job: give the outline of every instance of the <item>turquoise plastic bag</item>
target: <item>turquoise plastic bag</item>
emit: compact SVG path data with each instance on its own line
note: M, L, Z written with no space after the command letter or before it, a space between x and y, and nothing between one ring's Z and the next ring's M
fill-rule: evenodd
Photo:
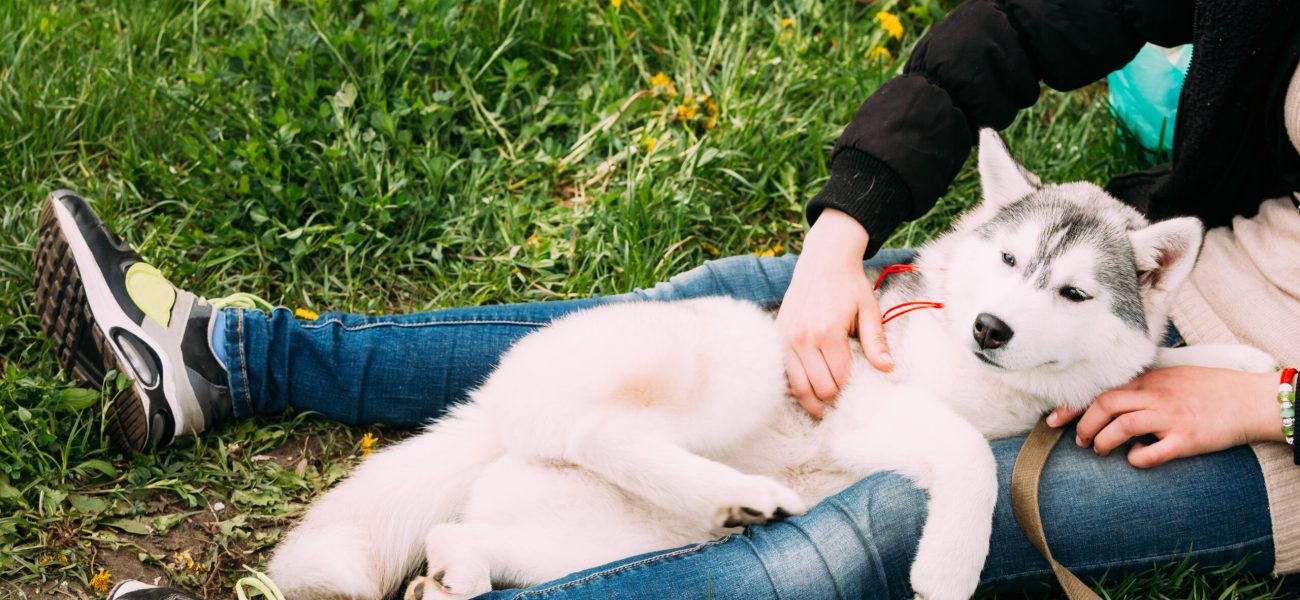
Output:
M1129 64L1108 76L1109 98L1112 112L1131 133L1135 134L1140 145L1161 160L1168 157L1172 142L1178 107L1179 96L1192 54L1192 46L1188 45L1167 49L1147 44Z

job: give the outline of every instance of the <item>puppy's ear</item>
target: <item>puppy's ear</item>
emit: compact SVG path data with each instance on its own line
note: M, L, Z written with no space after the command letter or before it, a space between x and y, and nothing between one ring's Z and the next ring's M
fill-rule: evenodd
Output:
M1203 238L1203 229L1199 220L1190 216L1157 222L1141 229L1133 230L1129 234L1133 247L1137 272L1144 293L1172 294L1185 282L1197 259Z
M1041 186L1041 180L1016 161L999 135L991 128L980 129L979 140L979 157L978 164L985 206L998 210L1032 193Z
M1187 279L1197 259L1203 239L1203 229L1199 219L1184 217L1159 222L1128 232L1133 246L1135 264L1150 337L1153 342L1158 342L1164 334L1170 311L1178 289Z

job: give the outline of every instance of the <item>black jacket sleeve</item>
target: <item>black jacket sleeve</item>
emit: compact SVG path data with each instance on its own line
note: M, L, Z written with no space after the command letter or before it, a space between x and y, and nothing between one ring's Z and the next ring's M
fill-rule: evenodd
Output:
M1035 103L1041 82L1059 90L1071 90L1093 82L1130 61L1145 41L1171 47L1191 40L1193 5L1192 0L968 0L939 22L917 43L901 75L883 85L864 102L832 151L831 178L806 209L810 224L827 207L851 214L870 233L870 256L903 221L924 215L952 182L983 127L1006 128L1019 110Z

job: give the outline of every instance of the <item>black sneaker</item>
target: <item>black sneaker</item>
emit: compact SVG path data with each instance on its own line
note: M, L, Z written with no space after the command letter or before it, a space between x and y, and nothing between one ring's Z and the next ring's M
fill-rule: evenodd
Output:
M135 382L115 398L107 410L110 431L123 448L136 451L167 444L177 435L200 432L230 417L226 372L214 356L209 342L213 308L208 302L173 285L108 228L85 200L70 191L59 190L48 196L41 213L35 259L36 308L62 367L76 379L101 388L108 370L115 369Z
M125 580L114 586L107 596L105 600L201 600L198 596L181 590L152 585L136 580ZM284 595L274 583L264 574L245 566L250 575L239 579L235 584L234 591L238 598L253 598L260 597L266 600L285 600Z
M126 580L119 583L108 593L106 600L202 600L197 596L177 589L154 586L135 580Z

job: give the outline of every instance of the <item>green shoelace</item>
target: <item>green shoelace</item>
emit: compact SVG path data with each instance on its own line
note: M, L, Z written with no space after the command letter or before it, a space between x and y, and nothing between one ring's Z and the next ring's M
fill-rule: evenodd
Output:
M226 308L240 308L254 310L259 310L268 312L275 308L271 303L254 294L242 292L238 292L227 296L217 298L205 299L214 309L218 310Z
M240 579L235 584L234 589L239 600L250 600L258 595L268 600L285 600L284 595L270 578L266 575L249 567L243 567L252 574ZM247 586L249 592L244 591Z

